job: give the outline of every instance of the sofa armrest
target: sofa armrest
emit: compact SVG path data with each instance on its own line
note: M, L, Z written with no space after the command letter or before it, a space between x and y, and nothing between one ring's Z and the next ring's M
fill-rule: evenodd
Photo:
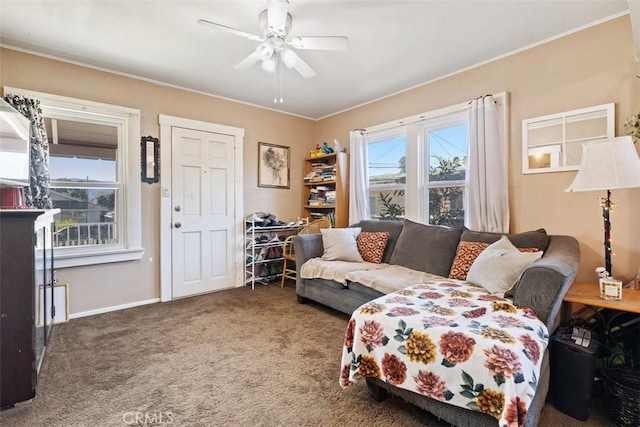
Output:
M579 267L580 250L577 240L570 236L554 235L550 237L549 245L543 257L526 268L522 273L516 287L513 302L518 306L528 307L534 310L537 315L547 326L550 334L556 329L560 320L560 311L564 296L573 283Z
M321 257L324 251L322 236L321 234L300 234L302 235L297 235L293 238L296 263L296 293L301 296L305 296L304 287L304 282L300 274L300 270L303 264L308 260L315 257Z

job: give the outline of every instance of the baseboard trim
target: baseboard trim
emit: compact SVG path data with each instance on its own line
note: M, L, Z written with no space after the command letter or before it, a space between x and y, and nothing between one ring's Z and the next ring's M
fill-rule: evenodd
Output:
M131 308L146 305L152 304L160 302L160 298L155 298L147 300L139 301L115 306L107 307L75 313L69 314L69 319L73 319L78 318L91 316L99 314Z

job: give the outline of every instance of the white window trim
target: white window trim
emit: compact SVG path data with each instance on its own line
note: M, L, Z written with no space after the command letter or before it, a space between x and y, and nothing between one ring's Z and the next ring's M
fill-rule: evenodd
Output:
M141 226L141 184L138 172L140 164L140 110L136 109L27 90L18 88L4 87L4 94L15 94L40 100L43 116L50 117L72 119L89 117L93 120L101 120L118 127L122 134L122 149L118 150L118 162L127 166L124 171L119 171L119 179L123 187L120 197L125 227L120 228L123 233L120 246L107 245L103 248L96 246L54 248L55 264L56 268L61 268L135 260L141 259L143 254Z

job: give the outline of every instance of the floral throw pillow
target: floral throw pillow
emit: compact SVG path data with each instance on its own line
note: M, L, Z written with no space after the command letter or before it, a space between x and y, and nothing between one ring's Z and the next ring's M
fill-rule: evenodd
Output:
M383 255L389 238L389 232L361 232L358 236L356 241L358 250L364 261L379 264L382 262Z
M480 253L490 245L487 243L462 241L460 243L450 271L449 278L453 279L466 280L468 272L471 266Z

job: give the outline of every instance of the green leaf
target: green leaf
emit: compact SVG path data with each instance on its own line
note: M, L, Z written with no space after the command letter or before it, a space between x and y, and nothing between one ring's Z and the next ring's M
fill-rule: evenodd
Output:
M394 338L396 341L402 342L405 341L405 337L403 335L399 334L397 335L395 335Z
M473 387L469 386L471 385L465 384L461 384L462 389L465 390L473 391Z
M483 384L479 383L477 384L476 385L474 391L478 393L483 393L481 392L485 389L484 388Z
M400 329L404 332L404 329L405 331L407 325L406 324L403 320L400 320L398 324Z
M366 348L369 353L373 350L373 347L371 345L367 345Z
M504 374L497 374L493 377L497 385L499 386L505 383L505 379L503 375Z
M521 373L517 373L514 378L514 382L517 384L521 383L525 381L525 379L522 373L520 372Z
M406 349L404 345L403 345L399 347L398 347L397 351L398 351L403 354L406 355Z
M464 383L470 385L473 389L474 383L474 381L472 377L467 373L463 370L462 372L462 376Z
M448 401L452 399L454 396L454 394L449 390L447 390L447 391L443 393L444 399Z
M389 338L386 336L384 336L381 341L384 347L385 346L386 346L389 341Z
M449 362L447 359L443 358L442 363L443 366L448 367L453 367L457 365L454 363Z
M466 390L462 390L459 394L465 397L470 399L474 399L476 396L472 391Z
M407 335L407 337L413 332L413 328L409 328L405 331L405 335Z

